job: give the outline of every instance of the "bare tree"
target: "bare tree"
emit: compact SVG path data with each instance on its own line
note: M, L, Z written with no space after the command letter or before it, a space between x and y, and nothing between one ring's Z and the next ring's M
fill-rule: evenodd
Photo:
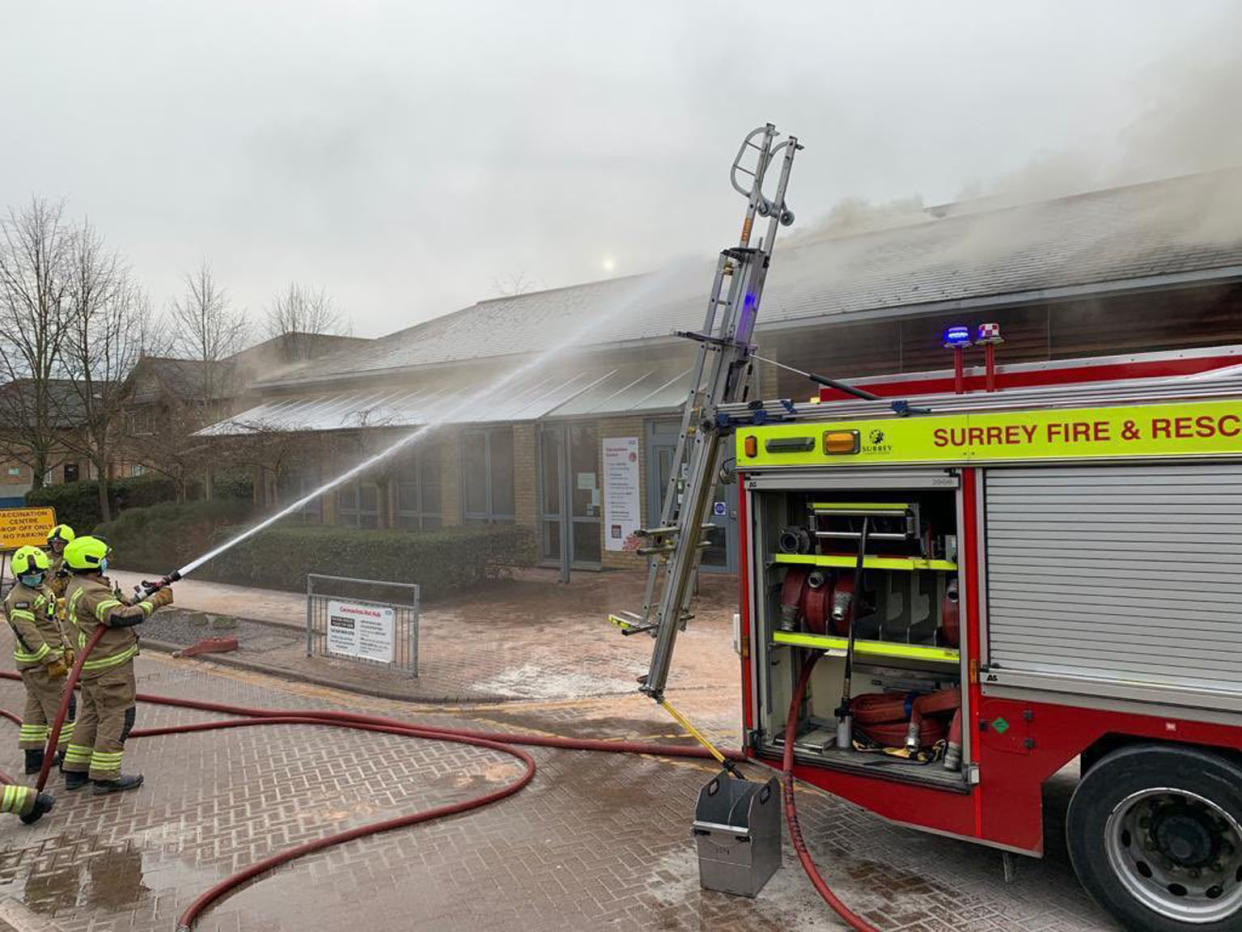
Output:
M183 356L202 362L203 398L211 403L226 389L230 373L225 360L242 349L249 335L249 327L244 314L232 311L226 291L216 283L209 265L204 261L198 270L184 277L185 293L173 301L169 311L169 323L174 332L175 347Z
M75 235L70 261L69 322L64 347L65 370L74 391L69 398L82 429L68 435L67 445L85 455L96 471L101 520L111 520L108 490L108 469L128 392L128 376L147 344L152 321L148 302L131 277L129 269L116 253L108 250L98 232L88 222Z
M510 273L504 276L493 279L493 287L498 296L505 297L514 297L537 290L541 287L540 283L526 274L525 269L514 273Z
M4 430L0 441L8 457L31 468L34 488L42 487L46 475L53 466L63 433L58 416L56 397L61 348L67 332L68 271L73 242L72 232L62 224L63 206L35 198L20 211L10 208L6 218L0 219L0 376L9 383L0 394L0 424Z
M196 435L206 422L203 405L198 401L168 391L162 399L158 416L151 425L151 431L127 438L129 447L135 459L145 467L172 480L176 484L177 501L185 501L192 481L197 477L206 473L205 465L215 453L207 439Z
M266 323L268 336L282 340L282 354L287 361L309 358L312 354L307 335L331 334L346 335L350 332L349 322L322 288L317 290L295 283L290 283L287 288L277 295L268 309Z

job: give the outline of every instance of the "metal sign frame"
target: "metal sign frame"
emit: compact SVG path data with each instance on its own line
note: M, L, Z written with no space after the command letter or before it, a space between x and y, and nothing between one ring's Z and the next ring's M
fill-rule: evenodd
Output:
M418 677L418 633L420 613L420 585L413 583L374 580L318 574L307 574L306 653L308 657L321 656L352 661L363 665L388 669L413 678ZM346 602L352 605L393 610L392 661L387 663L363 657L345 655L327 650L331 602ZM386 599L373 597L376 591L399 593L401 595ZM350 591L366 593L362 596L351 595Z

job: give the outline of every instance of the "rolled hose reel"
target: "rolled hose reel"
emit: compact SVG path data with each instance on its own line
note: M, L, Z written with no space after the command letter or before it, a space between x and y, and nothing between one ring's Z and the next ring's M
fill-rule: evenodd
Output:
M853 573L832 574L815 567L789 566L781 588L779 618L780 630L790 632L799 630L799 620L804 621L807 632L815 634L832 633L841 637L847 633L850 604L856 596ZM960 604L957 579L950 579L941 606L939 631L946 644L955 647L960 644Z

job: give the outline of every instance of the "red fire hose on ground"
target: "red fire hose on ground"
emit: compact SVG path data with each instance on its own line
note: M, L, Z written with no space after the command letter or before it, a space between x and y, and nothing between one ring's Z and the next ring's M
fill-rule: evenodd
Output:
M302 856L352 840L479 808L513 795L527 785L535 774L536 764L530 754L515 745L700 759L710 758L709 752L701 747L630 741L618 741L480 731L414 724L383 717L336 711L263 709L139 693L137 699L148 703L237 716L233 719L133 730L129 737L137 738L266 725L318 725L464 744L509 754L523 763L523 773L500 788L466 800L346 830L278 852L222 880L195 899L178 920L178 932L187 932L208 907L260 874ZM785 777L785 810L794 846L811 882L829 905L859 932L877 932L874 928L848 910L827 887L807 852L797 820L793 794L791 732L796 729L796 713L814 660L805 669L794 699L786 740ZM105 629L99 628L80 653L67 679L64 697L49 736L48 748L55 748L81 668ZM36 784L40 791L45 787L54 755L48 752ZM746 760L739 751L724 752L733 761ZM19 675L0 671L0 677L19 681ZM21 722L13 713L1 712L9 720Z
M795 799L795 785L793 773L794 753L800 709L812 671L820 655L816 652L808 652L798 681L795 687L787 717L782 765L782 779L784 791L783 805L792 845L809 880L827 904L856 932L879 932L876 928L855 913L839 899L826 882L815 864L805 844L797 815Z

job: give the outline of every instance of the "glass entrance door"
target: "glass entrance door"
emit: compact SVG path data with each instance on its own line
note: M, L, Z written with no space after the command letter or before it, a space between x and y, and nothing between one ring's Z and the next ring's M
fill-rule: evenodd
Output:
M541 557L545 562L559 564L562 558L562 536L568 538L570 563L574 568L597 569L601 566L602 493L599 469L599 442L595 424L558 424L543 426L540 432L540 535Z

